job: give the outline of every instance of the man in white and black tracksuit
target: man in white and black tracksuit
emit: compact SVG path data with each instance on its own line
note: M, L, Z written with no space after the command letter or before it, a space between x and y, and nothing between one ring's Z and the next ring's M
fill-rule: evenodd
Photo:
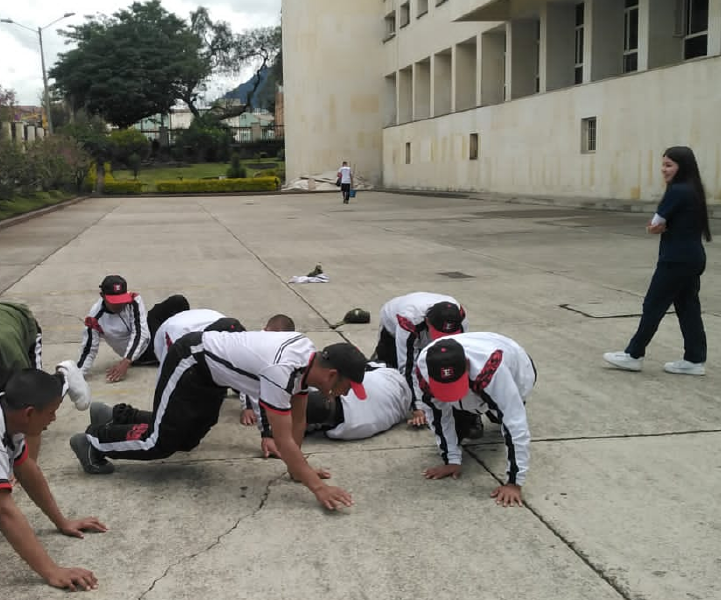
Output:
M169 348L176 341L188 333L207 331L246 331L245 327L236 319L228 317L217 311L209 309L190 309L174 315L161 324L154 337L153 341L154 355L161 366Z
M412 406L413 416L409 424L418 425L425 425L425 415L417 403L413 378L415 362L421 350L433 340L443 336L456 334L468 331L468 322L462 305L453 297L436 293L416 292L394 298L383 305L380 312L379 321L380 325L378 342L372 359L398 369L405 377L412 394Z
M117 355L121 356L122 360L108 370L106 376L108 382L116 382L123 379L131 365L157 364L152 342L153 336L163 322L176 313L190 309L186 298L181 295L174 295L157 304L147 313L140 294L128 292L127 281L119 275L108 275L100 284L100 299L92 306L86 319L80 355L77 364L85 376L89 372L98 352L100 340L104 339Z
M427 346L420 354L416 367L417 393L421 396L431 429L434 433L445 466L426 469L423 474L430 479L439 479L450 476L456 478L460 475L462 454L460 441L465 435L463 429L468 425L467 415L486 413L491 420L500 424L508 455L508 481L492 493L498 504L505 506L516 504L522 505L521 490L527 475L530 453L530 436L525 407L525 403L536 382L535 366L526 351L513 340L495 333L479 332L439 339Z
M404 378L396 369L388 368L383 364L370 362L366 367L366 372L363 383L367 396L367 400L360 400L352 389L346 394L329 398L320 391L312 389L309 391L306 415L307 425L307 433L322 432L330 439L343 440L354 440L365 439L388 430L406 418L410 407L411 393ZM264 440L272 437L272 431L264 413L253 400L252 405L256 415L261 436Z
M172 344L166 355L157 381L152 412L135 409L131 405L119 404L112 408L100 404L91 406L91 424L85 433L72 436L70 443L85 471L92 474L105 474L113 471L113 465L106 459L153 460L167 457L178 451L191 451L216 423L227 387L257 398L267 413L278 445L291 475L309 487L323 505L331 509L352 504L351 496L342 489L325 485L320 479L329 476L324 470L317 472L309 467L300 449L305 426L307 387L312 385L328 393L346 393L352 387L359 396L365 396L362 384L366 359L358 349L349 344L334 344L317 353L309 338L294 332L209 332L190 332Z
M411 392L404 378L396 369L388 368L379 363L369 363L363 383L368 399L362 402L351 390L348 394L329 399L316 389L309 392L307 418L309 429L321 430L328 438L338 440L354 440L365 439L388 430L406 418L410 407L411 399Z

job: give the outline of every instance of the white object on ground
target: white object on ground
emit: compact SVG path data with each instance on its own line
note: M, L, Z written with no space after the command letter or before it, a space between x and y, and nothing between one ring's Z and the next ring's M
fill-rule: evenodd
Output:
M308 276L294 276L287 282L292 283L326 283L329 281L329 277L323 273L319 275L310 277Z

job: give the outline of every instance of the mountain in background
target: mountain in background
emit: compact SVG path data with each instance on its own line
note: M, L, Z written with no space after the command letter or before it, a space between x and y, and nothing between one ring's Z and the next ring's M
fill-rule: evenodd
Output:
M267 93L268 81L270 70L269 68L264 68L259 73L261 82L251 99L251 103L254 108L272 109L274 103L274 90L271 90L273 93ZM222 98L229 99L237 99L243 104L247 103L248 95L252 92L256 79L256 73L250 79L225 94Z

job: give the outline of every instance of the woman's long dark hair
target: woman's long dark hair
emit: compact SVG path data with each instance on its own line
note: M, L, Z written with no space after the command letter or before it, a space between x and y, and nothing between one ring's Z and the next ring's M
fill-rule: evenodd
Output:
M687 183L693 189L699 212L699 216L701 221L702 233L706 241L710 242L712 238L710 231L708 211L705 191L701 178L696 158L691 148L684 146L669 147L664 153L664 157L668 158L678 165L678 170L671 183Z

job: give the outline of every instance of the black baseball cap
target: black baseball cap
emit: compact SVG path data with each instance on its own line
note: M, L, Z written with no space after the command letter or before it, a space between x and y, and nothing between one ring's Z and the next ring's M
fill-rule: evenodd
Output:
M462 307L452 302L444 301L435 304L429 308L426 314L430 335L434 340L447 335L452 335L462 332L462 324L465 317L465 313Z
M223 317L208 325L203 331L225 331L234 332L232 331L241 332L246 331L245 327L235 318L227 317Z
M349 343L337 343L325 347L321 352L322 358L332 364L333 368L337 370L340 375L350 380L351 387L357 397L362 400L366 399L367 395L362 382L364 378L366 365L368 361L361 351L356 347Z
M123 304L131 302L133 298L132 294L128 293L127 284L126 280L122 277L118 275L109 275L104 278L99 287L105 298L105 300L111 304Z
M469 391L469 378L467 372L467 362L463 346L452 338L448 338L439 341L429 346L426 352L426 362L429 379L428 384L433 397L444 402L453 402L461 400Z

